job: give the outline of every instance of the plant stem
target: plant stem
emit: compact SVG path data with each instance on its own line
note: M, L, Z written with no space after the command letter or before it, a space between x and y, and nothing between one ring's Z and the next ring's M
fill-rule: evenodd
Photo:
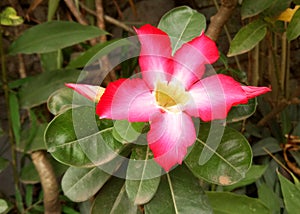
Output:
M4 49L3 44L2 28L0 26L0 52L1 60L2 80L2 85L4 93L5 99L6 107L8 122L8 131L9 139L11 150L11 156L12 160L11 161L13 172L14 185L15 189L16 192L20 192L18 184L19 184L19 181L17 169L17 156L15 146L14 136L13 134L11 117L9 101L9 90L7 76L6 65Z

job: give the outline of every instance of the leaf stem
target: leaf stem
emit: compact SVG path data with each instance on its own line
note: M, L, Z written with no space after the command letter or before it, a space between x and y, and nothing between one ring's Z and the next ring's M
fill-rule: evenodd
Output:
M172 199L174 205L175 213L178 214L179 213L178 210L176 203L174 192L173 187L171 181L171 177L170 179L169 173L165 174L167 175L167 177L171 193Z

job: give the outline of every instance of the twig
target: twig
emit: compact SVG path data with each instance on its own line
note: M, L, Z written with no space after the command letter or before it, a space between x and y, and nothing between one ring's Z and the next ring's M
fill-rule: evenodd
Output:
M104 20L108 22L109 23L110 23L127 31L133 34L136 34L134 30L129 26L122 22L110 16L106 15L104 15ZM81 2L79 2L80 6L89 13L95 16L97 16L97 13L89 8Z
M31 154L31 157L34 164L38 172L40 178L44 193L44 206L45 210L44 213L47 214L57 214L61 213L61 205L59 199L59 189L57 181L55 175L54 171L49 161L46 156L46 152L41 150L40 151L36 151Z
M208 35L212 40L216 41L220 34L226 22L227 22L231 15L233 11L236 6L238 1L236 0L222 0L221 2L221 6L219 10L215 15L211 17L211 22L207 30L206 35Z
M84 17L82 15L77 9L76 6L72 0L64 0L66 4L78 22L83 25L88 25L88 23Z

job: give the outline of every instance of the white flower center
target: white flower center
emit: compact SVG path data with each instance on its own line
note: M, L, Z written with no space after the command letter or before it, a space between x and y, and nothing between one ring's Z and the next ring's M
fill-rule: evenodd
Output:
M188 102L190 98L190 96L188 92L186 92L183 86L174 82L169 82L169 83L165 81L164 82L158 81L155 88L155 97L157 105L162 109L166 111L177 112L178 112L182 111L182 106Z

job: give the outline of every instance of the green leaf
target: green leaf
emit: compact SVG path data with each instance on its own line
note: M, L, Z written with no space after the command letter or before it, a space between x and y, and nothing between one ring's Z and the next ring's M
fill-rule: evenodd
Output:
M61 69L63 64L63 57L61 49L56 51L50 52L40 54L40 58L42 67L45 72L50 71Z
M271 6L266 9L263 13L264 16L270 17L274 17L278 16L291 5L291 0L273 0Z
M48 3L48 9L47 20L50 21L52 20L53 16L54 16L57 9L59 5L60 0L49 0Z
M123 213L130 214L134 214L138 213L138 209L137 206L132 203L129 199L126 193L125 188L124 180L123 180L116 178L112 178L100 191L95 200L93 204L91 213L94 214L98 214L100 210L102 214L118 214Z
M226 191L231 191L237 188L242 187L243 187L252 183L253 183L259 179L263 174L266 171L267 165L252 165L248 172L246 173L245 178L244 178L238 182L232 185L222 187Z
M260 20L256 20L241 28L240 30L235 36L232 41L230 45L229 53L227 55L228 57L241 54L247 52L253 48L265 37L267 30L266 24L264 21Z
M9 164L9 161L8 160L1 157L0 158L0 173L4 170L6 169Z
M52 114L57 115L73 107L77 107L73 105L73 98L74 92L72 89L65 87L60 89L59 89L52 93L49 97L47 101L47 105L48 109Z
M9 207L7 203L4 199L0 199L0 213L4 213L7 209L8 210Z
M20 102L21 107L26 108L31 108L39 105L46 102L49 96L55 91L60 88L65 87L63 83L70 82L77 82L81 71L75 70L56 70L58 71L44 72L29 79L26 83L25 82L19 92Z
M235 106L233 106L229 112L227 117L226 120L227 123L237 122L245 119L249 117L255 112L257 104L257 100L255 99L250 99L247 104L242 104Z
M172 48L172 55L182 46L182 44L187 42L198 36L205 30L206 26L206 21L205 16L190 8L186 6L182 6L173 9L166 13L161 19L158 25L160 29L167 33L171 40Z
M184 165L178 167L162 178L162 179L157 192L153 199L147 204L145 206L145 214L172 214L174 213L179 214L201 213L201 214L212 213L212 211L207 198L200 185L199 182Z
M213 208L214 213L217 214L237 214L244 213L251 214L251 213L255 214L259 213L260 214L270 214L270 211L259 199L253 198L248 197L243 195L239 195L227 192L206 192L207 195L210 203Z
M154 162L153 155L150 151L148 146L144 146L140 147L137 147L133 150L129 161L127 170L126 174L126 191L130 200L135 204L144 204L150 201L155 194L160 183L161 167Z
M294 15L292 19L287 28L287 38L290 42L291 41L297 38L300 34L300 10L298 9Z
M25 193L26 191L25 202L26 206L28 207L32 205L33 193L33 185L26 185L26 189Z
M263 149L266 149L272 153L276 153L277 152L282 151L282 149L279 144L278 140L272 137L266 137L268 138L263 138L263 139L255 143L252 147L253 156L256 156L267 155L266 151Z
M96 27L92 26L86 26L75 22L63 21L50 21L35 26L27 30L18 38L14 41L10 47L9 52L10 54L25 53L23 54L43 53L55 51L78 43L83 42L89 39L97 37L108 33Z
M106 182L111 176L111 175L106 173L99 168L98 167L88 168L82 168L70 167L63 176L61 185L65 196L66 196L70 199L75 202L81 202L87 200L95 194Z
M95 61L99 59L100 57L113 52L114 51L119 49L116 48L127 47L131 47L135 45L127 39L123 39L119 40L120 39L115 39L104 43L99 43L89 49L84 53L70 62L67 66L67 68L78 68L86 66L91 64ZM120 62L124 60L120 60L119 62Z
M19 106L19 102L17 97L15 93L10 93L9 96L9 104L11 120L14 137L17 145L21 144L20 143L20 134L21 128L20 119Z
M242 19L248 18L253 16L257 15L265 10L271 6L274 0L243 0L241 9L241 13Z
M251 165L252 160L252 156L251 149L247 141L244 136L240 133L231 128L225 127L224 133L218 147L215 151L206 144L205 143L209 135L212 139L216 136L210 133L212 131L209 124L201 124L200 128L199 137L191 151L185 160L185 162L190 169L196 177L206 180L206 181L220 185L231 185L235 183L244 178L246 173ZM205 146L209 151L213 152L213 156L203 165L199 165L199 158L204 148ZM215 126L214 130L218 128Z
M14 8L10 7L6 7L0 14L0 24L3 25L10 26L14 26L22 24L24 20L23 19L22 17L18 16L16 10Z
M99 120L95 113L95 107L82 106L77 108L67 110L53 119L49 124L45 132L45 140L48 150L55 159L67 165L78 167L90 167L103 164L108 162L115 158L126 147L112 137L112 124L108 124L111 125L106 127L105 120Z
M292 213L297 210L300 210L300 205L299 201L300 195L300 188L291 182L283 176L282 175L278 173L279 180L281 185L281 188L283 196L285 207L288 213Z
M264 183L258 186L258 194L259 198L271 211L271 213L280 213L281 206L282 202L280 200L279 196L275 193L273 191L266 183Z
M118 140L122 139L123 140L121 142L125 141L126 142L132 142L136 141L141 134L142 131L145 123L139 122L130 123L128 120L118 120L114 122L114 126L113 133L114 137Z

